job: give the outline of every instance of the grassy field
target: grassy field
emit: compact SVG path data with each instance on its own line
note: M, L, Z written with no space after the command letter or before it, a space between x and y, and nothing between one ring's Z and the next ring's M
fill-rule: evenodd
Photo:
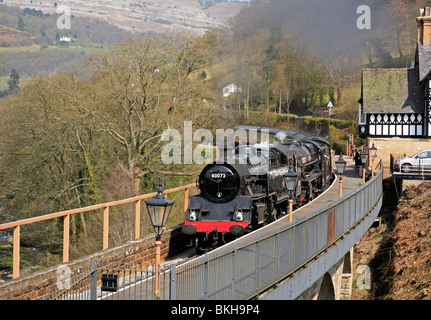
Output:
M14 67L20 75L20 87L24 86L33 78L39 75L51 73L56 74L63 72L68 65L76 63L81 66L86 56L111 48L113 44L105 44L93 43L86 46L81 46L78 44L72 44L68 46L55 46L43 47L39 45L35 45L18 47L0 47L0 90L7 90L7 81L9 78L9 73Z
M90 46L82 46L79 44L73 44L73 43L69 46L49 46L44 48L40 45L34 44L31 46L9 47L0 47L0 54L5 53L31 52L50 51L73 51L89 53L102 49L108 49L114 45L106 44L99 44L95 43Z
M15 47L0 47L0 54L4 53L15 52L35 52L40 51L41 46L36 44L35 44L31 46Z

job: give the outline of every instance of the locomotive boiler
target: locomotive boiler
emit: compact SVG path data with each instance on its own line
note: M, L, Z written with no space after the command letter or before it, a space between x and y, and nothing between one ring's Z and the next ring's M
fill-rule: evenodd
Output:
M190 236L191 242L201 252L218 246L235 238L283 217L288 214L289 200L293 200L293 206L297 207L311 201L330 186L332 177L331 156L330 144L326 139L300 131L258 127L241 126L235 129L260 131L264 130L278 139L270 143L264 148L258 143L249 143L236 146L233 155L234 161L226 158L207 165L198 176L198 185L200 189L200 194L190 197L189 201L188 216L182 230L184 234ZM293 183L289 177L296 177Z

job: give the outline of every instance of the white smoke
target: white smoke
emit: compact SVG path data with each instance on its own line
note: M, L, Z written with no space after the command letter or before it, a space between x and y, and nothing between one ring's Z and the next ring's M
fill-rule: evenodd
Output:
M284 132L280 131L275 135L275 138L281 142L285 141L285 140L287 136Z

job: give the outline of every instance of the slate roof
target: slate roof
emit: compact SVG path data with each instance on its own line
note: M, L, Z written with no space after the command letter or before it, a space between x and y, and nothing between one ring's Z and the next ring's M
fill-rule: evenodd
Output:
M364 69L362 76L362 99L364 112L373 112L396 113L400 112L407 113L424 113L424 102L422 90L419 80L419 73L414 69L399 68L401 69ZM422 70L426 69L425 63ZM425 59L425 53L421 56ZM431 62L431 56L429 61Z
M431 47L430 45L424 46L422 44L419 40L418 43L417 47L418 53L419 75L420 81L424 81L426 77L430 74L431 70Z

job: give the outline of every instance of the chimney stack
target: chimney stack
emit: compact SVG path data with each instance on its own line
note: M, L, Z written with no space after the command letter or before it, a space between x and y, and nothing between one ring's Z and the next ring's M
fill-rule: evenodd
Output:
M418 41L419 41L425 46L431 45L431 20L430 7L425 7L424 9L420 9L420 16L416 19L418 28Z

